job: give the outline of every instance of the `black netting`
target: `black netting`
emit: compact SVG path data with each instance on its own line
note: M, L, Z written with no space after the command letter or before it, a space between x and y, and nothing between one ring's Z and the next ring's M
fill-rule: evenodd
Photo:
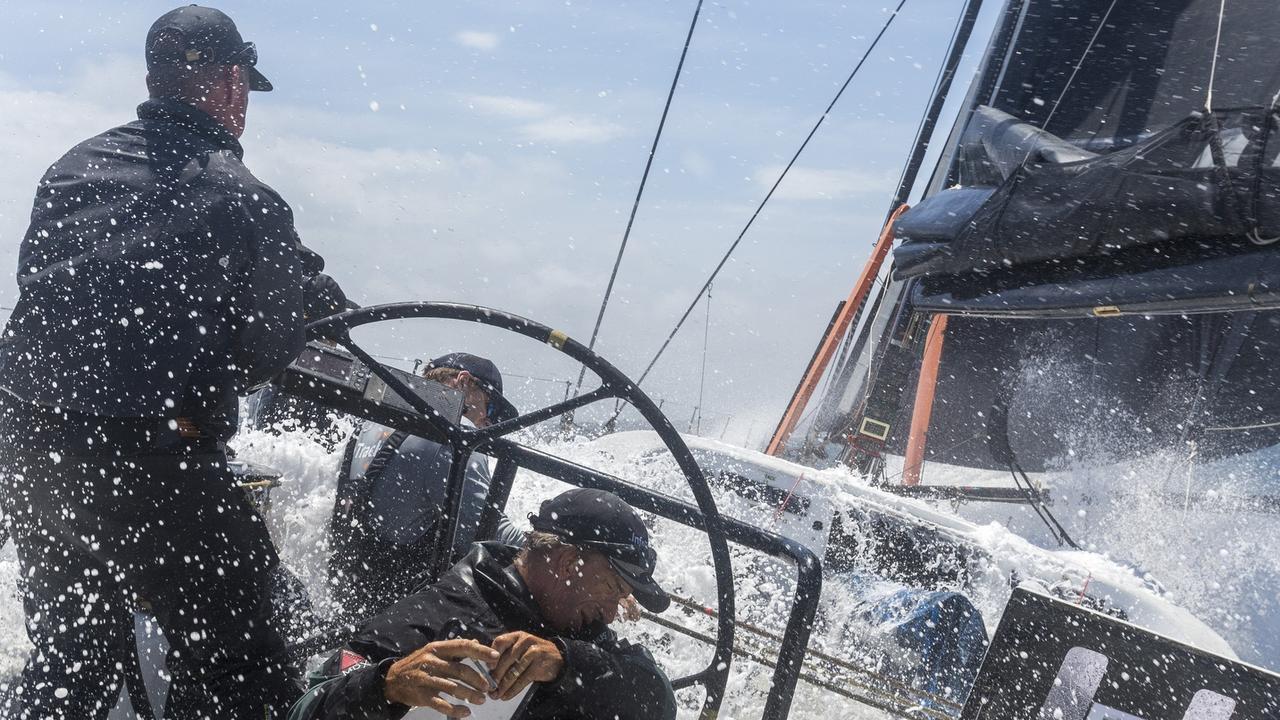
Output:
M1276 111L1260 110L1196 114L1142 142L1114 152L1065 163L1041 161L1046 140L1034 135L1018 135L1006 127L1021 125L1011 118L988 130L1011 140L987 147L988 163L997 171L1007 167L1008 177L965 218L960 193L971 199L978 188L959 188L934 195L901 218L896 231L903 244L894 252L897 278L928 275L997 274L1041 263L1046 274L1099 264L1085 262L1101 256L1117 256L1117 271L1129 269L1133 250L1144 246L1152 261L1164 262L1169 255L1190 259L1214 249L1205 244L1280 235L1280 141ZM911 217L914 212L931 219L940 215L931 205L947 207L952 238L933 221L923 228ZM1029 162L1014 165L1006 159L1016 152ZM971 140L978 148L989 142L988 135Z

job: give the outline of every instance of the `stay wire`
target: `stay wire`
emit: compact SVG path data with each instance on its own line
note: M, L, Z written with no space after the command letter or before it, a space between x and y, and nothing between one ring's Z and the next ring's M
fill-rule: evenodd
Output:
M741 231L722 257L695 297L649 363L636 382L637 387L642 384L716 278L775 192L799 158L843 94L900 12L907 0L900 1L804 140L757 207ZM614 417L621 413L621 404Z
M985 428L972 435L936 452L936 455L945 456L952 451L964 445L987 435L989 431ZM905 462L903 468L897 472L887 475L882 475L874 484L887 484L891 481L900 477L906 473L908 466ZM921 467L924 461L923 460L910 467Z
M588 345L588 350L593 350L628 242L662 134L687 55L703 2L698 0L664 106L661 116L648 156L612 270L599 309ZM585 376L586 366L581 367L574 392L575 396L579 394Z
M1212 98L1220 47L1220 42L1222 34L1222 26L1225 13L1226 0L1221 0L1220 7L1218 15L1213 54L1205 100L1205 108L1206 113L1212 113Z
M705 315L704 339L698 397L697 410L697 428L696 433L700 433L700 427L705 385L707 358L709 346L709 333L711 318L711 309L712 293L709 288L706 298Z
M1065 84L1039 127L1042 131L1046 129L1055 113L1071 87L1077 75L1095 44L1116 5L1119 0L1112 0L1097 26L1089 42L1075 64ZM1026 165L1031 156L1040 146L1039 141L1032 141L1029 146L1021 164Z
M504 372L503 377L522 379L563 385L567 383L571 383L571 380L560 378L555 378L517 374L508 372ZM421 365L424 361L419 358L414 358L374 353L368 353L373 357L381 359L390 360Z
M1100 35L1117 3L1117 0L1113 0L1101 19L1092 37L1074 67L1067 81L1045 119L1040 126L1041 131L1046 128L1073 83L1075 78ZM1031 147L1034 151L1035 144Z
M1060 546L1064 544L1076 550L1082 549L1070 536L1044 502L1042 494L1032 484L1030 479L1022 468L1015 462L1010 462L1009 468L1015 484L1026 496L1032 508L1045 524L1051 534ZM1019 476L1025 484L1025 489L1019 481Z
M936 97L947 73L948 64L945 58L938 69L929 97L932 98ZM957 15L947 48L954 48L965 18L966 12L962 9ZM911 156L909 155L900 172L897 186L901 189L909 173L912 162ZM916 137L920 138L926 125L929 121L929 107L927 104L916 129Z

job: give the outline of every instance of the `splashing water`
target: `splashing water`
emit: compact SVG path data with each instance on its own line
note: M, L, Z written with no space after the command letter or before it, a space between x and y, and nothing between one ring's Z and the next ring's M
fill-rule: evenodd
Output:
M1275 587L1280 576L1279 540L1271 517L1197 509L1179 511L1158 500L1154 491L1168 481L1153 466L1130 463L1123 472L1123 502L1095 503L1088 499L1116 490L1115 475L1073 470L1071 507L1088 508L1083 516L1070 515L1074 530L1086 535L1094 548L1119 560L1156 570L1176 603L1186 606L1233 642L1244 657L1275 666L1278 655ZM302 580L322 618L331 607L325 582L328 551L328 526L342 453L297 430L280 434L244 430L233 443L240 458L271 466L283 473L284 484L274 491L267 519L285 565ZM883 671L901 649L876 646L875 627L860 625L859 612L868 595L893 593L892 582L854 595L843 592L839 579L825 579L821 617L810 645L868 670ZM669 455L603 442L523 437L523 441L550 453L622 477L650 489L691 502L691 494ZM781 635L793 590L793 570L785 563L735 546L734 561L739 620ZM660 519L652 523L653 542L661 554L656 578L670 591L714 607L715 584L707 538L695 530ZM992 523L978 532L994 561L972 580L969 595L992 629L1008 594L1009 574L1043 562L1031 543ZM0 556L0 678L18 673L28 649L17 591L17 563L11 544ZM667 672L674 678L702 670L712 658L710 646L645 622L621 625L620 632L650 647ZM734 661L722 718L757 718L771 686L772 670L739 657ZM886 714L802 681L797 688L790 717L802 720L833 717L878 718ZM559 482L521 470L507 512L520 526L541 500L565 489ZM777 520L774 506L718 489L717 502L724 513L760 527L770 528ZM827 485L838 502L855 506L860 500L841 491L860 482L842 470L805 471L806 480ZM1206 465L1196 481L1219 489L1223 497L1250 489L1221 468ZM1127 570L1093 553L1072 553L1093 571L1138 586L1142 583ZM714 634L714 621L702 614L673 609L667 617L700 632ZM678 692L682 717L695 717L703 699L700 689ZM776 644L739 631L741 641L769 659L776 653ZM906 500L919 513L949 514L948 509ZM846 672L845 683L860 681Z

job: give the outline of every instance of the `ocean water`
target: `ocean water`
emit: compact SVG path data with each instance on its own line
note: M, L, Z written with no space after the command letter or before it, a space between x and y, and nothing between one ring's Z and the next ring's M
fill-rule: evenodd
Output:
M1159 581L1171 599L1191 611L1232 644L1241 658L1273 667L1279 665L1275 640L1280 629L1275 614L1280 558L1273 516L1224 513L1213 507L1172 508L1142 481L1153 474L1130 467L1124 502L1097 500L1115 481L1082 471L1054 479L1076 494L1063 493L1054 508L1078 537L1086 538L1090 552L1059 554L1100 582L1136 592ZM272 466L283 474L284 484L273 492L267 518L285 564L302 580L322 618L330 606L326 586L327 530L341 450L330 450L307 433L244 431L232 442L240 458ZM987 620L989 634L1008 595L1010 575L1069 575L1066 569L1048 568L1060 555L1045 555L1037 545L1050 545L1024 517L985 517L973 508L907 500L910 512L978 521L973 537L997 558L973 583L968 595ZM523 442L681 499L692 498L670 457L623 441L524 437ZM786 563L735 547L734 560L739 619L767 633L781 634L792 593L792 571ZM875 627L858 628L857 609L868 589L857 598L842 593L840 582L828 577L823 593L822 622L815 628L812 646L873 673L894 660L891 649L876 646ZM705 535L659 518L653 524L654 543L661 555L657 578L670 591L709 606L715 606L714 576ZM711 646L644 621L620 624L620 632L649 646L672 678L698 672L711 660ZM17 568L12 545L0 551L0 678L17 673L28 650L17 593ZM735 658L721 718L759 718L773 673L758 662ZM887 714L803 680L797 688L791 718L883 718ZM544 499L566 488L560 482L521 471L507 511L519 524ZM829 495L851 506L865 501L856 493L858 480L842 470L803 472L808 493ZM776 529L779 520L773 506L750 502L728 491L716 492L722 512L759 527ZM821 676L862 692L886 687L885 681L847 668ZM714 623L702 613L672 608L665 617L697 631L713 634ZM776 641L745 631L738 636L748 650L768 660L776 650ZM700 689L680 691L681 717L696 718L703 699ZM891 593L898 587L888 583L870 592ZM933 469L933 482L946 469Z
M1280 454L1273 449L1224 460L1188 462L1188 454L1165 452L1104 466L1079 465L1037 477L1048 487L1053 501L1051 510L1077 543L1094 553L1130 567L1164 588L1166 598L1191 612L1224 638L1243 661L1280 671L1280 507L1270 506L1265 498L1280 498ZM1025 506L962 505L956 513L977 523L997 523L1043 547L1057 547L1038 518ZM961 468L932 466L927 482L959 484L983 480L983 474Z

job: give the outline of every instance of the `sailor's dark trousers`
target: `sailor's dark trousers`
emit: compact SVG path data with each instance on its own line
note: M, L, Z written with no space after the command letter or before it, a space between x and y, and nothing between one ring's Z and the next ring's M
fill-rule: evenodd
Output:
M125 664L132 662L133 611L140 607L153 613L172 648L167 663L172 679L164 713L165 718L282 718L299 692L292 681L293 668L284 661L284 640L271 623L269 576L279 562L263 522L234 483L219 445L183 443L122 455L60 452L58 443L38 449L36 443L5 443L0 453L0 493L18 551L27 633L34 647L14 694L23 719L92 720L104 718L117 701ZM0 424L9 439L24 432L10 418Z

